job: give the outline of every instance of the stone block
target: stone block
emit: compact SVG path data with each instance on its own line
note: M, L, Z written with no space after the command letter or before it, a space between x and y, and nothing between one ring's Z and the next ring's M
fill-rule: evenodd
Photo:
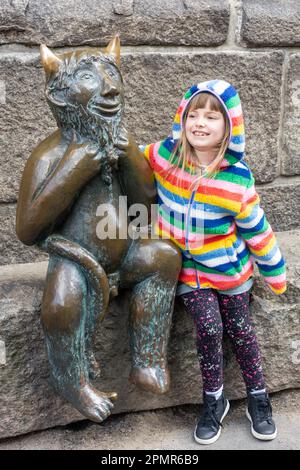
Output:
M243 0L242 5L242 23L241 40L249 46L286 46L288 47L300 45L300 4L298 0L286 0L282 1L274 0Z
M0 383L0 438L16 435L60 425L83 419L71 406L55 394L49 382L49 371L40 319L40 309L47 262L24 265L0 267L0 340L1 344ZM199 368L195 347L195 333L192 321L178 299L175 308L169 350L169 361L173 386L168 394L161 396L141 391L128 382L130 367L130 353L128 333L128 311L129 291L123 291L110 305L109 313L97 331L95 347L95 353L102 367L102 375L95 385L102 391L117 391L118 399L115 404L114 413L160 408L182 404L199 403L201 395L201 384ZM275 233L287 264L288 289L280 296L275 295L261 277L256 276L251 298L251 309L261 350L264 369L269 392L300 387L300 348L299 344L300 326L300 246L299 242L300 231ZM245 397L244 385L229 342L225 339L224 356L226 393L231 400Z
M286 178L279 178L272 183L267 185L256 185L256 189L261 199L260 205L264 210L268 220L274 231L286 231L299 228L300 224L300 213L299 209L300 205L300 179L296 178L291 180Z
M209 46L220 45L226 41L229 24L230 9L228 0L168 0L163 2L159 0L103 0L99 1L91 0L63 0L45 0L41 2L37 0L2 0L0 6L0 44L15 43L34 45L45 43L50 46L55 47L83 45L106 45L112 36L118 32L124 45L178 45Z
M287 68L285 88L284 107L282 130L282 174L287 175L300 175L300 137L299 133L300 123L300 54L296 53L290 55Z
M0 204L0 265L26 263L31 263L40 260L44 260L48 259L48 255L37 248L23 245L17 238L15 230L15 220L16 204Z

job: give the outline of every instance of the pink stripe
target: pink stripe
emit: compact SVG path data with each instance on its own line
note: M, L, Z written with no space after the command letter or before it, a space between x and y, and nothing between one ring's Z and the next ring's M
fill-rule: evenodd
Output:
M200 183L200 187L203 185L214 188L223 189L227 190L235 194L243 195L245 189L240 184L224 181L217 180L213 180L209 178L203 178ZM173 174L176 178L177 174L181 179L189 184L194 181L194 177L192 177L186 172L181 172L179 168ZM156 158L156 162L159 166L165 170L169 167L169 163L164 158L157 154Z
M230 116L233 117L238 117L242 115L242 108L240 104L236 106L235 107L228 110Z
M162 226L162 230L167 233L167 234L172 236L176 239L181 240L183 239L185 235L185 231L184 230L180 230L179 228L174 226L170 224L160 215L159 214L158 221L160 221Z
M216 180L212 180L209 178L205 178L204 177L203 182L207 186L220 189L224 189L229 191L235 194L240 194L241 196L244 192L244 187L241 186L241 184L224 181Z
M267 237L272 233L272 229L270 225L269 228L264 232L247 240L247 241L255 250L262 249L262 247L258 247L255 245L259 244ZM270 243L271 239L267 242Z
M207 273L200 273L209 280L213 280L212 281L228 283L230 284L233 280L239 280L253 265L253 264L250 258L247 263L244 265L241 273L238 273L234 276L226 276L217 274ZM191 268L182 268L182 272L187 273L185 274L193 275L195 274L195 270Z
M270 284L275 283L285 282L286 280L286 274L284 273L281 274L276 276L269 276L265 275L264 277Z

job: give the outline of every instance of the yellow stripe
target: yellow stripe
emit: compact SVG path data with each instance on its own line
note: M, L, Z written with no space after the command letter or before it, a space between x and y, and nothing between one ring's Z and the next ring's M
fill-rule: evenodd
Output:
M147 160L149 161L150 148L151 144L148 145L147 144L143 152L140 153L143 153Z
M171 236L171 234L158 227L157 225L158 231L157 235L164 236L164 239L168 239L172 241L178 246L184 250L185 249L185 245L181 244L177 239Z
M265 247L260 250L256 250L251 247L251 251L255 254L259 256L263 256L267 254L270 250L271 251L276 243L276 240L274 234L273 235L273 236L269 242Z
M211 243L208 245L203 245L202 247L198 248L189 248L190 253L193 254L205 254L223 247L224 249L225 245L225 242L229 242L227 241L230 240L233 242L237 240L237 238L236 234L231 234L233 235L228 236L222 240L220 240L216 242Z
M195 193L195 201L204 203L208 203L220 206L220 207L234 211L238 213L240 209L241 203L236 201L234 201L217 196L212 195L208 195L200 193ZM164 179L156 172L156 178L162 186L172 193L180 197L181 196L189 200L191 196L192 192L183 188L180 188L172 184Z
M245 130L244 128L244 124L239 125L241 126L234 126L232 130L232 135L235 136L239 135L244 134Z
M243 219L248 217L251 213L253 211L253 207L258 204L260 203L260 198L258 194L256 192L256 197L253 202L252 202L248 204L247 205L244 211L240 212L235 218L239 220L243 220Z
M155 175L156 178L162 186L172 193L173 193L179 196L182 196L187 199L190 199L191 193L191 191L189 191L183 188L182 189L174 185L167 181L163 178L157 173Z
M176 123L180 123L180 114L176 114L174 121Z
M241 204L240 202L229 200L231 199L226 199L218 196L212 195L199 194L197 193L194 199L198 202L206 202L227 209L237 212L239 212L239 211Z
M274 293L279 295L280 294L284 293L287 289L287 288L286 284L283 288L279 289L276 289L269 284L271 288Z

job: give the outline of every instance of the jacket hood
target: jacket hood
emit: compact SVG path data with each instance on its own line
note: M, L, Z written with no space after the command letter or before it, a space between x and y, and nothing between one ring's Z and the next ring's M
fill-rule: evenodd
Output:
M228 117L230 128L230 138L228 146L223 159L221 163L221 167L231 166L242 159L244 155L245 145L245 135L243 114L239 94L231 84L225 81L216 79L210 81L202 82L196 85L191 86L184 95L177 110L173 123L172 132L172 142L175 146L181 136L183 116L188 105L192 98L199 93L204 92L210 92L220 101L224 108Z

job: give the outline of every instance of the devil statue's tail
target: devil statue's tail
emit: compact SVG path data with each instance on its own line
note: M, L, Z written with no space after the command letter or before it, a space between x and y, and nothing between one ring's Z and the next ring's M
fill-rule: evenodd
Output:
M95 401L95 397L90 400L91 395L95 395L95 390L89 385L89 380L98 376L97 365L92 350L95 328L98 321L103 319L108 308L110 293L110 287L108 277L93 255L74 241L69 240L58 234L52 234L43 241L39 242L38 247L50 254L46 285L42 305L42 322L46 340L48 356L51 368L51 372L55 388L61 394L86 416L95 421L102 421L101 413L96 413L94 408L91 414L87 411L89 401ZM88 389L87 396L83 401L82 396ZM105 395L104 391L99 398L103 401ZM114 398L115 394L111 394L109 398Z

